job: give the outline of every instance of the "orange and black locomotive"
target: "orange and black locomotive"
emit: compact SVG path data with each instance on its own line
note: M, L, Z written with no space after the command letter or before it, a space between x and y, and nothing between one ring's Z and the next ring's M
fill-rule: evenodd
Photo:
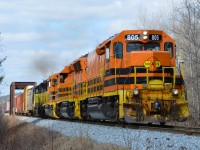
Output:
M46 89L34 93L32 108L36 114L40 114L57 118L68 118L73 119L77 118L81 119L102 120L151 123L163 123L173 121L185 121L189 115L187 102L185 96L184 82L182 76L178 74L176 67L176 48L175 41L163 31L157 30L125 30L107 39L97 46L95 50L79 58L70 64L64 67L63 70L49 77L44 83L32 88L34 92L36 89ZM36 112L40 109L40 113Z

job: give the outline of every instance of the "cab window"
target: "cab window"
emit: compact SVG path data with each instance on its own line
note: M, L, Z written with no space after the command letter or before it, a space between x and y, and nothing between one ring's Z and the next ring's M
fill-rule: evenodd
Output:
M164 45L164 49L165 51L169 51L170 53L170 58L171 58L175 57L173 55L173 43L171 42L166 42Z
M108 62L110 58L110 51L109 47L106 47L106 61Z
M55 86L59 85L58 84L58 78L57 78L53 81L55 82Z
M142 43L127 43L126 48L127 52L136 51L141 51L142 49Z
M65 79L66 79L68 74L64 73L60 74L60 83L64 83Z
M57 79L53 79L52 82L52 86L54 87L58 85L58 80Z
M145 43L144 46L145 51L146 50L159 51L160 51L160 44L155 42L148 42L150 43Z
M123 44L120 42L115 42L114 45L114 53L116 58L122 58L123 56Z
M51 79L48 83L48 86L50 89L51 85Z
M38 94L39 93L38 86L35 90L35 94Z

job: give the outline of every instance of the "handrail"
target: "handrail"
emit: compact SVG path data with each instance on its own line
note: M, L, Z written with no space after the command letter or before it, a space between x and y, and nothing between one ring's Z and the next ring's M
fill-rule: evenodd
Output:
M162 69L163 83L165 83L164 72L165 74L165 69L170 68L174 69L173 70L173 88L175 88L176 78L176 67L163 67Z
M162 67L162 80L164 84L165 82L165 69L170 68L174 69L173 70L173 88L175 88L176 78L176 67ZM148 86L149 82L149 72L148 68L144 67L134 67L134 82L135 88L137 83L136 81L137 77L136 73L137 75L137 69L140 68L145 68L146 70L146 83Z
M136 80L137 76L136 78L137 70L139 68L145 68L146 70L146 75L147 73L146 78L146 83L148 86L149 80L149 72L147 68L145 67L134 67L134 84L136 88L136 83L137 85Z

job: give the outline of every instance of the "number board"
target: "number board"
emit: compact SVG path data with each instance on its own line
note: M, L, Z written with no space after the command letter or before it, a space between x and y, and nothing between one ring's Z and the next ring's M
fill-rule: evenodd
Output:
M125 35L125 40L130 40L128 41L133 40L140 40L140 34L129 34Z
M159 41L162 40L162 36L157 34L150 34L149 36L149 40L155 41Z

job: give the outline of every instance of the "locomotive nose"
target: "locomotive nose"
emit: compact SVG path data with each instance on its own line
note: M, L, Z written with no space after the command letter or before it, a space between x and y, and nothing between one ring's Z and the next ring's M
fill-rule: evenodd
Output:
M170 53L165 51L136 51L129 53L126 57L126 64L129 66L144 66L150 70L150 71L154 71L161 66L171 66L170 55Z

